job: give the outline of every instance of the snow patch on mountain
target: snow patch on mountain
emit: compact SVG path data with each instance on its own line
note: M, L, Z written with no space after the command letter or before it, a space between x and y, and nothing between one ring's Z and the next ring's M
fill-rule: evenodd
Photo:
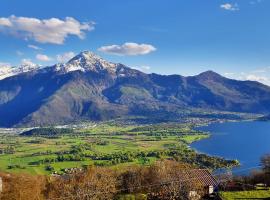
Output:
M28 72L39 69L41 67L35 64L23 64L18 67L4 66L2 66L0 68L0 80L4 79L8 77L14 76L22 73Z
M115 73L119 64L112 63L107 61L95 54L89 51L84 51L74 57L66 63L59 63L53 66L49 67L43 67L44 70L51 69L53 68L54 71L58 71L62 73L68 73L74 71L83 71L81 72L93 71L97 72L106 71ZM23 63L21 66L17 67L9 67L11 66L0 67L0 80L11 76L18 75L18 74L28 72L39 69L42 69L42 67L32 63Z
M57 66L59 71L60 70L66 72L77 71L77 70L85 72L88 71L95 71L97 72L105 70L112 71L114 71L115 72L117 64L112 63L107 61L93 53L89 51L84 51L82 52L70 60L65 64L60 65Z

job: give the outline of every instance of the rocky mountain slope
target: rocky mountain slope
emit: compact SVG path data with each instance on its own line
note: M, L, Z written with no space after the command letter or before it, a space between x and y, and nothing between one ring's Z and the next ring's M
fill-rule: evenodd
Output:
M123 64L111 63L90 52L86 51L76 56L66 63L44 68L34 68L26 72L18 73L0 80L0 126L7 127L22 125L27 126L33 126L69 123L80 120L104 120L126 116L142 116L155 117L157 116L166 118L170 117L179 118L185 114L194 112L194 109L256 113L260 113L265 114L270 113L270 87L257 82L247 81L240 81L228 79L212 71L208 71L192 77L185 77L178 75L172 75L146 74L137 70L129 68Z

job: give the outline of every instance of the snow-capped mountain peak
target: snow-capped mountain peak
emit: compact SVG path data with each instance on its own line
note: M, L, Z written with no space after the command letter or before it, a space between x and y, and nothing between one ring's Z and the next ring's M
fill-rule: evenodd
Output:
M8 77L18 75L18 74L28 72L39 69L41 67L35 64L31 63L32 64L23 64L18 67L4 66L0 67L0 80L1 80Z
M30 63L32 64L22 64L22 65L18 67L18 71L22 73L27 72L41 68L40 67L40 66L36 64Z
M105 60L92 52L88 51L84 51L82 52L70 60L65 64L62 64L60 68L65 72L77 71L78 70L85 72L86 71L104 71L102 70L114 71L116 70L116 66L117 64L112 63Z
M53 69L54 71L58 71L62 73L66 73L74 71L79 71L77 70L84 72L90 71L101 72L101 71L116 72L118 64L112 63L105 60L92 52L88 51L83 51L76 56L71 59L66 63L59 63L55 65L48 67L43 67L44 70ZM30 71L42 69L42 67L31 62L26 62L28 63L24 63L17 67L5 66L0 67L0 80L8 77L17 75L21 73L30 72Z

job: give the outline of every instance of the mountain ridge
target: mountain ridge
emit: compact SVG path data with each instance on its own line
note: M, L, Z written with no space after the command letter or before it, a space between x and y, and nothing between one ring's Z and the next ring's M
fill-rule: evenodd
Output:
M28 72L22 73L0 80L0 126L6 127L19 126L39 126L60 124L83 120L93 120L97 121L110 119L127 116L141 116L167 118L180 118L195 109L235 112L257 113L264 114L270 113L270 87L257 82L247 81L239 81L226 78L212 71L207 71L195 76L186 77L179 75L171 75L147 74L138 70L132 69L122 64L109 62L91 52L83 51L65 64L58 64L49 67L33 70Z

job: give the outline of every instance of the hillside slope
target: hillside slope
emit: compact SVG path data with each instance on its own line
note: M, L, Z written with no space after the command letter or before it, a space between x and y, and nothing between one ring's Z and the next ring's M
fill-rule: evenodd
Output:
M129 68L121 64L110 63L90 52L85 51L81 53L65 64L58 64L54 66L41 69L36 69L0 80L0 126L6 127L10 127L18 125L31 126L47 125L69 123L80 120L105 120L119 117L136 115L145 116L157 116L166 118L171 117L178 118L194 109L256 113L260 113L265 114L270 113L270 87L264 85L258 82L233 80L225 78L214 72L210 71L205 72L196 76L189 77L185 77L178 75L170 75L146 74L137 70Z

